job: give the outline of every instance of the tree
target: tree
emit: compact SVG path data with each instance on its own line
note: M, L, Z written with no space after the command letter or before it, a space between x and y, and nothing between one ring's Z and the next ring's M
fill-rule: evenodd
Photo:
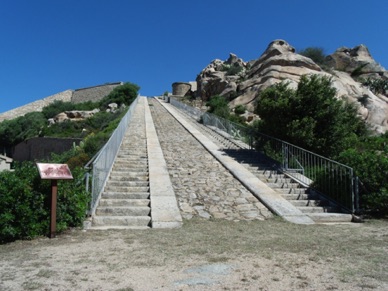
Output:
M352 105L336 99L336 89L331 86L331 79L324 76L315 75L307 76L306 75L301 77L300 81L296 90L289 88L288 83L280 83L268 88L261 93L257 102L255 112L260 116L261 120L257 126L260 131L325 156L334 157L347 148L356 140L358 136L366 134L366 127L364 122L358 117L356 108Z

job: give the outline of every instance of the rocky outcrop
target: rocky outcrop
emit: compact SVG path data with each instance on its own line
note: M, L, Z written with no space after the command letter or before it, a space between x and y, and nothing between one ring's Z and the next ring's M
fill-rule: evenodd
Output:
M77 111L77 110L61 112L54 117L49 119L49 124L60 123L64 122L65 121L79 121L87 119L91 117L100 111L99 109L93 109L95 110L87 111Z
M345 99L356 104L360 115L366 120L374 131L381 133L388 130L388 101L387 92L380 94L374 93L362 84L362 80L372 77L388 81L388 72L372 58L366 46L361 45L351 49L343 47L336 50L333 54L326 57L325 70L308 57L298 54L292 46L283 40L276 40L270 43L262 55L256 60L245 62L234 54L230 54L229 59L225 61L217 59L213 61L201 71L196 80L198 84L197 94L204 101L215 95L222 95L229 99L231 109L240 104L245 105L249 111L253 112L255 101L261 91L278 82L287 81L292 88L296 88L302 75L317 74L332 77L333 85L337 90L337 97Z

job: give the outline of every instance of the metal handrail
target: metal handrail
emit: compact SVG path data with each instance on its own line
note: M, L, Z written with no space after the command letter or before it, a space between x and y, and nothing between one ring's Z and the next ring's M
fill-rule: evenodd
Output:
M253 129L230 121L207 112L202 112L201 120L204 125L217 127L217 128L226 132L231 136L239 139L260 151L277 162L278 169L298 182L323 195L328 199L341 206L343 210L353 213L359 210L358 178L355 174L353 168L329 159L286 142L261 133L253 130ZM187 108L192 111L189 105L182 106L181 103L173 98L170 98L170 103L175 106L187 112Z
M140 97L139 95L131 104L126 114L124 115L119 124L112 134L107 142L95 157L94 156L90 162L86 165L91 166L92 174L91 173L92 179L91 200L89 212L89 215L94 215L97 205L99 199L104 188L110 172L128 127L133 115L133 113ZM88 180L86 183L89 184Z

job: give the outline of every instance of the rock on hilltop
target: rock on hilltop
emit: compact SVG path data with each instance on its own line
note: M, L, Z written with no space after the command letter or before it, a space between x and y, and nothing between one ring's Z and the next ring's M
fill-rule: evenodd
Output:
M359 113L375 131L381 133L388 130L388 103L387 90L380 94L374 93L361 83L362 79L366 80L368 77L388 81L388 72L372 58L367 47L362 44L354 48L341 47L332 54L326 57L324 67L317 64L311 59L297 53L295 49L284 40L276 40L270 43L259 59L246 62L232 53L226 61L218 59L214 60L206 67L200 73L197 77L197 96L206 101L212 96L217 95L227 96L231 109L240 104L246 105L249 111L253 111L255 101L261 91L274 84L283 81L288 81L292 87L296 88L301 76L307 74L317 74L332 77L333 85L337 90L337 97L342 98L357 104Z

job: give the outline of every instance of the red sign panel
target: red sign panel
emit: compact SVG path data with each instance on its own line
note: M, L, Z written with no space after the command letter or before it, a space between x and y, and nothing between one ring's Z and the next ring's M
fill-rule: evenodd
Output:
M41 179L54 179L58 180L65 179L73 179L73 177L67 164L55 164L41 163L37 163L37 165Z

